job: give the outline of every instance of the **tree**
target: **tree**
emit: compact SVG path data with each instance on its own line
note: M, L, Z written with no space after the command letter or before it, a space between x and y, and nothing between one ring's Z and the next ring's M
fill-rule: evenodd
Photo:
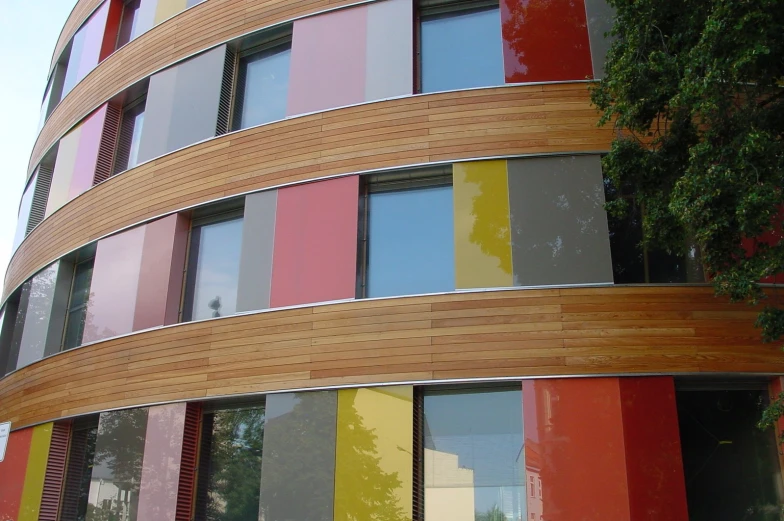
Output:
M617 15L611 34L615 39L607 55L605 78L591 88L592 101L603 113L600 124L614 124L620 133L602 163L610 181L617 187L631 187L642 210L643 243L682 254L691 244L699 247L705 272L718 294L729 296L733 300L763 305L756 322L765 341L776 341L784 335L784 308L778 303L774 289L759 285L761 280L773 280L784 271L784 244L782 240L782 189L784 178L784 11L780 0L609 0ZM607 202L607 211L616 216L628 211L629 202L621 198Z

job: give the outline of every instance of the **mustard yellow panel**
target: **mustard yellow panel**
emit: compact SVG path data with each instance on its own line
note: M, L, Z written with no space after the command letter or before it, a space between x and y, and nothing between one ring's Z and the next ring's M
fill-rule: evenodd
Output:
M505 160L493 160L453 164L453 173L455 256L456 289L500 287L512 286L513 282L507 166Z
M154 24L156 25L186 9L186 0L158 0L158 2L155 14Z
M334 521L381 521L408 521L412 520L413 410L413 386L392 386L385 387L338 390L334 509Z
M25 480L21 500L18 521L34 521L38 520L51 440L53 427L53 422L35 426L33 430Z

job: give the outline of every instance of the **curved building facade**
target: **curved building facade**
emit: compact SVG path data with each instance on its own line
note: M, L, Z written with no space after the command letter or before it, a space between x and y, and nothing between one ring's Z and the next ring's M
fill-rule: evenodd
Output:
M602 0L79 0L57 43L19 212L15 250L4 281L0 329L0 521L487 521L777 519L784 497L775 433L754 426L770 393L780 392L784 363L778 346L762 343L753 325L756 310L713 297L695 248L684 257L641 248L640 208L621 218L606 214L604 202L635 195L603 178L601 160L615 135L589 103L588 86L601 77L613 12Z

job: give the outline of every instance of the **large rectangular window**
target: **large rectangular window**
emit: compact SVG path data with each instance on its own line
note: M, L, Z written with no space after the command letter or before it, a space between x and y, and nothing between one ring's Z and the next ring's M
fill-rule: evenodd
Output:
M236 312L237 295L243 226L242 208L235 207L201 217L195 215L192 225L183 316L184 321L212 318L231 315Z
M261 482L262 453L265 419L265 406L258 402L247 402L242 404L221 408L214 407L205 409L202 422L201 448L194 520L199 521L239 521L259 519ZM306 467L301 472L315 472L321 469Z
M455 519L466 519L478 521L510 521L527 520L525 487L526 473L523 428L522 388L488 388L482 389L429 390L424 393L424 477L425 521L451 521ZM536 485L538 477L531 473L532 483ZM535 486L529 492L536 494Z
M366 266L361 296L374 297L451 291L455 290L453 209L451 174L418 175L407 173L396 176L371 177L367 184L367 228Z
M99 415L81 417L73 421L68 450L68 456L65 471L63 490L61 499L60 516L60 521L85 521L88 509L88 498L95 455L95 447L98 430Z
M94 262L94 247L86 251L80 252L76 260L65 322L65 328L63 336L63 351L80 346L82 342L87 313Z
M134 167L139 163L138 158L139 148L144 121L146 102L146 95L142 95L124 106L122 111L118 141L113 174L119 173Z
M254 126L285 118L287 106L291 47L290 37L285 37L255 50L244 53L240 56L237 79L237 85L232 130L237 130Z
M118 36L116 48L118 49L128 43L140 34L139 13L140 12L141 0L126 0L124 5Z
M498 2L450 3L431 1L420 4L420 91L424 93L504 84L500 12Z

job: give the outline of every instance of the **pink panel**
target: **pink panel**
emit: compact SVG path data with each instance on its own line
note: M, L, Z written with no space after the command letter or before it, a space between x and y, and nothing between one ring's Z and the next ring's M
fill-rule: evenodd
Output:
M149 408L140 488L137 520L175 521L178 488L182 454L184 428L187 404L179 403Z
M33 428L11 432L6 451L4 461L0 463L0 520L16 520L19 512L29 454L32 438Z
M526 481L541 482L541 496L528 501L529 514L548 521L597 520L630 521L630 516L619 383L617 378L582 378L574 379L526 380L523 385Z
M97 9L86 23L85 28L86 32L79 63L78 78L83 78L92 71L99 62L103 41L104 32L106 27L110 1L106 1Z
M672 377L632 377L619 379L621 395L631 520L648 520L689 521L686 489L681 450L674 381Z
M108 104L104 105L94 112L82 123L74 169L69 191L69 200L73 199L93 186L98 157Z
M361 6L294 21L287 115L294 115L364 102L365 86L367 15L367 7Z
M185 217L175 214L153 222L146 225L139 280L132 330L136 331L152 327L176 323L181 292L189 221Z
M97 247L83 339L84 344L117 335L133 332L134 318L145 233L145 227L142 226L99 241Z
M358 196L358 175L279 189L278 195L273 256L272 283L270 305L276 307L350 298L355 297L357 240Z

